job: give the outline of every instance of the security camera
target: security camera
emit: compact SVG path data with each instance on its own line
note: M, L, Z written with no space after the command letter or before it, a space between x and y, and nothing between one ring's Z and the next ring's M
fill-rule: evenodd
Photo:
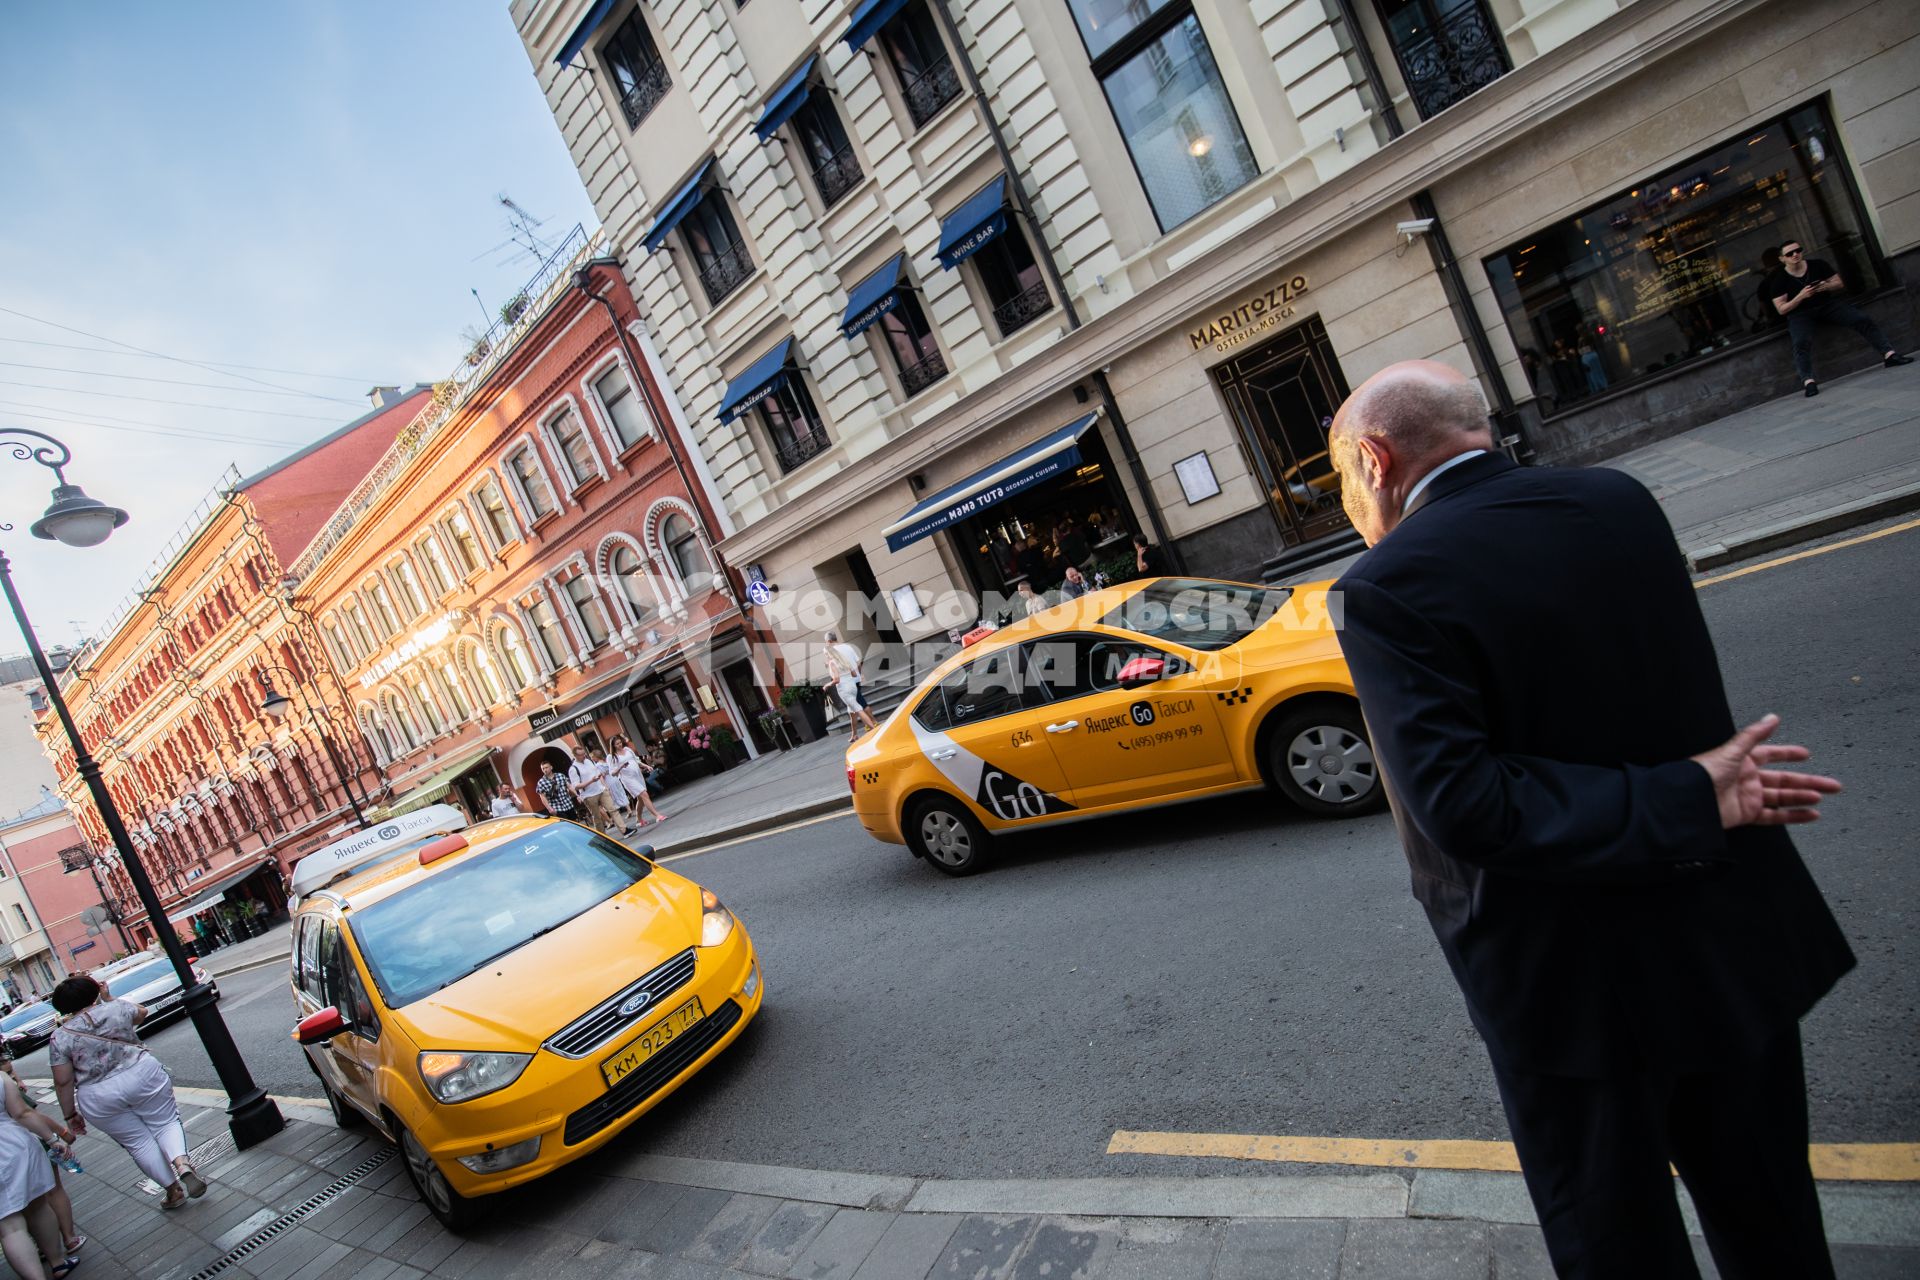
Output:
M1409 237L1426 234L1432 229L1435 220L1431 218L1422 218L1409 221L1402 221L1397 224L1397 231Z

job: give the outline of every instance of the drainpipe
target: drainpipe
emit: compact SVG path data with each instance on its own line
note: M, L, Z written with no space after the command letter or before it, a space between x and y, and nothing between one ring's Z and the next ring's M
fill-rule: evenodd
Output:
M1452 311L1468 341L1471 355L1494 399L1493 416L1496 428L1496 445L1516 461L1530 452L1517 410L1496 359L1486 330L1472 302L1468 288L1430 193L1425 188L1409 198L1414 217L1431 222L1425 237Z
M1066 286L1034 213L1008 144L968 54L967 47L948 8L948 0L931 0L931 7L954 49L972 96L978 104L997 155L1010 180L1017 212L1034 234L1038 260L1062 306L1071 331L1083 324ZM1106 415L1120 443L1123 456L1143 501L1154 538L1176 572L1185 572L1185 558L1170 537L1127 424L1110 387L1104 367L1091 374Z
M1363 78L1376 103L1376 109L1387 131L1389 141L1402 137L1404 131L1398 119L1378 64L1351 0L1332 0L1339 17L1350 34L1356 55L1360 63Z

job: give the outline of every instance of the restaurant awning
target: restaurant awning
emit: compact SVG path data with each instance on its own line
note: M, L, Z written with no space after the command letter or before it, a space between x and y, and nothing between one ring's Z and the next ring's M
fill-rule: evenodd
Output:
M661 208L661 213L642 241L647 253L655 252L674 228L700 200L701 185L714 162L710 157L669 199Z
M850 291L841 326L844 336L851 338L864 331L897 305L900 295L906 287L904 272L906 257L904 252L891 259L879 269L861 281Z
M252 876L270 860L262 859L222 877L210 885L195 892L193 896L167 914L167 921L178 923L218 906L226 892Z
M1092 427L1099 415L1098 409L1049 434L1013 454L921 502L883 530L890 550L897 551L959 520L967 518L1035 484L1067 472L1080 463L1079 439Z
M794 340L790 337L781 341L729 383L719 408L718 420L725 424L778 390L789 374L788 363Z
M1009 213L1005 174L1000 174L961 204L955 212L942 220L940 239L936 257L942 267L949 271L1006 230Z
M808 58L774 92L767 101L761 117L755 127L756 136L764 142L801 107L813 88L810 79L817 60L817 56Z
M843 37L850 50L856 52L906 5L907 0L864 0L851 17L848 29Z
M623 704L628 695L652 678L662 664L656 662L634 668L625 679L612 681L597 688L559 709L535 713L529 720L530 727L545 741L551 742L592 724L598 717Z
M494 747L483 747L461 755L404 793L389 810L389 817L409 812L439 801L460 777L493 755Z

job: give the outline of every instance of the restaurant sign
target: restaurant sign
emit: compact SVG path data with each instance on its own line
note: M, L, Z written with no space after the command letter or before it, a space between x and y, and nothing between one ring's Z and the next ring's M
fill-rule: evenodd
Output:
M1188 336L1193 350L1198 351L1210 345L1218 352L1229 351L1296 314L1292 302L1309 288L1305 275L1296 276L1249 298L1226 312L1217 315L1202 327L1191 330Z

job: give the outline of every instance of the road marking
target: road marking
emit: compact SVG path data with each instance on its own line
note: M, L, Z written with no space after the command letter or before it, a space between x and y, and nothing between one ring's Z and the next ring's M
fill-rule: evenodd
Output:
M1695 581L1696 589L1726 581L1875 540L1920 527L1920 519L1915 519L1874 532L1745 567L1731 572Z
M1402 1168L1519 1172L1520 1165L1510 1142L1437 1139L1401 1141L1355 1138L1136 1131L1120 1130L1111 1139L1106 1153L1219 1158L1278 1162ZM1812 1145L1809 1150L1811 1168L1816 1179L1842 1181L1920 1181L1920 1143L1840 1143Z
M784 825L752 833L721 842L654 859L658 863L670 863L756 840L851 816L852 809L848 808L819 815Z

